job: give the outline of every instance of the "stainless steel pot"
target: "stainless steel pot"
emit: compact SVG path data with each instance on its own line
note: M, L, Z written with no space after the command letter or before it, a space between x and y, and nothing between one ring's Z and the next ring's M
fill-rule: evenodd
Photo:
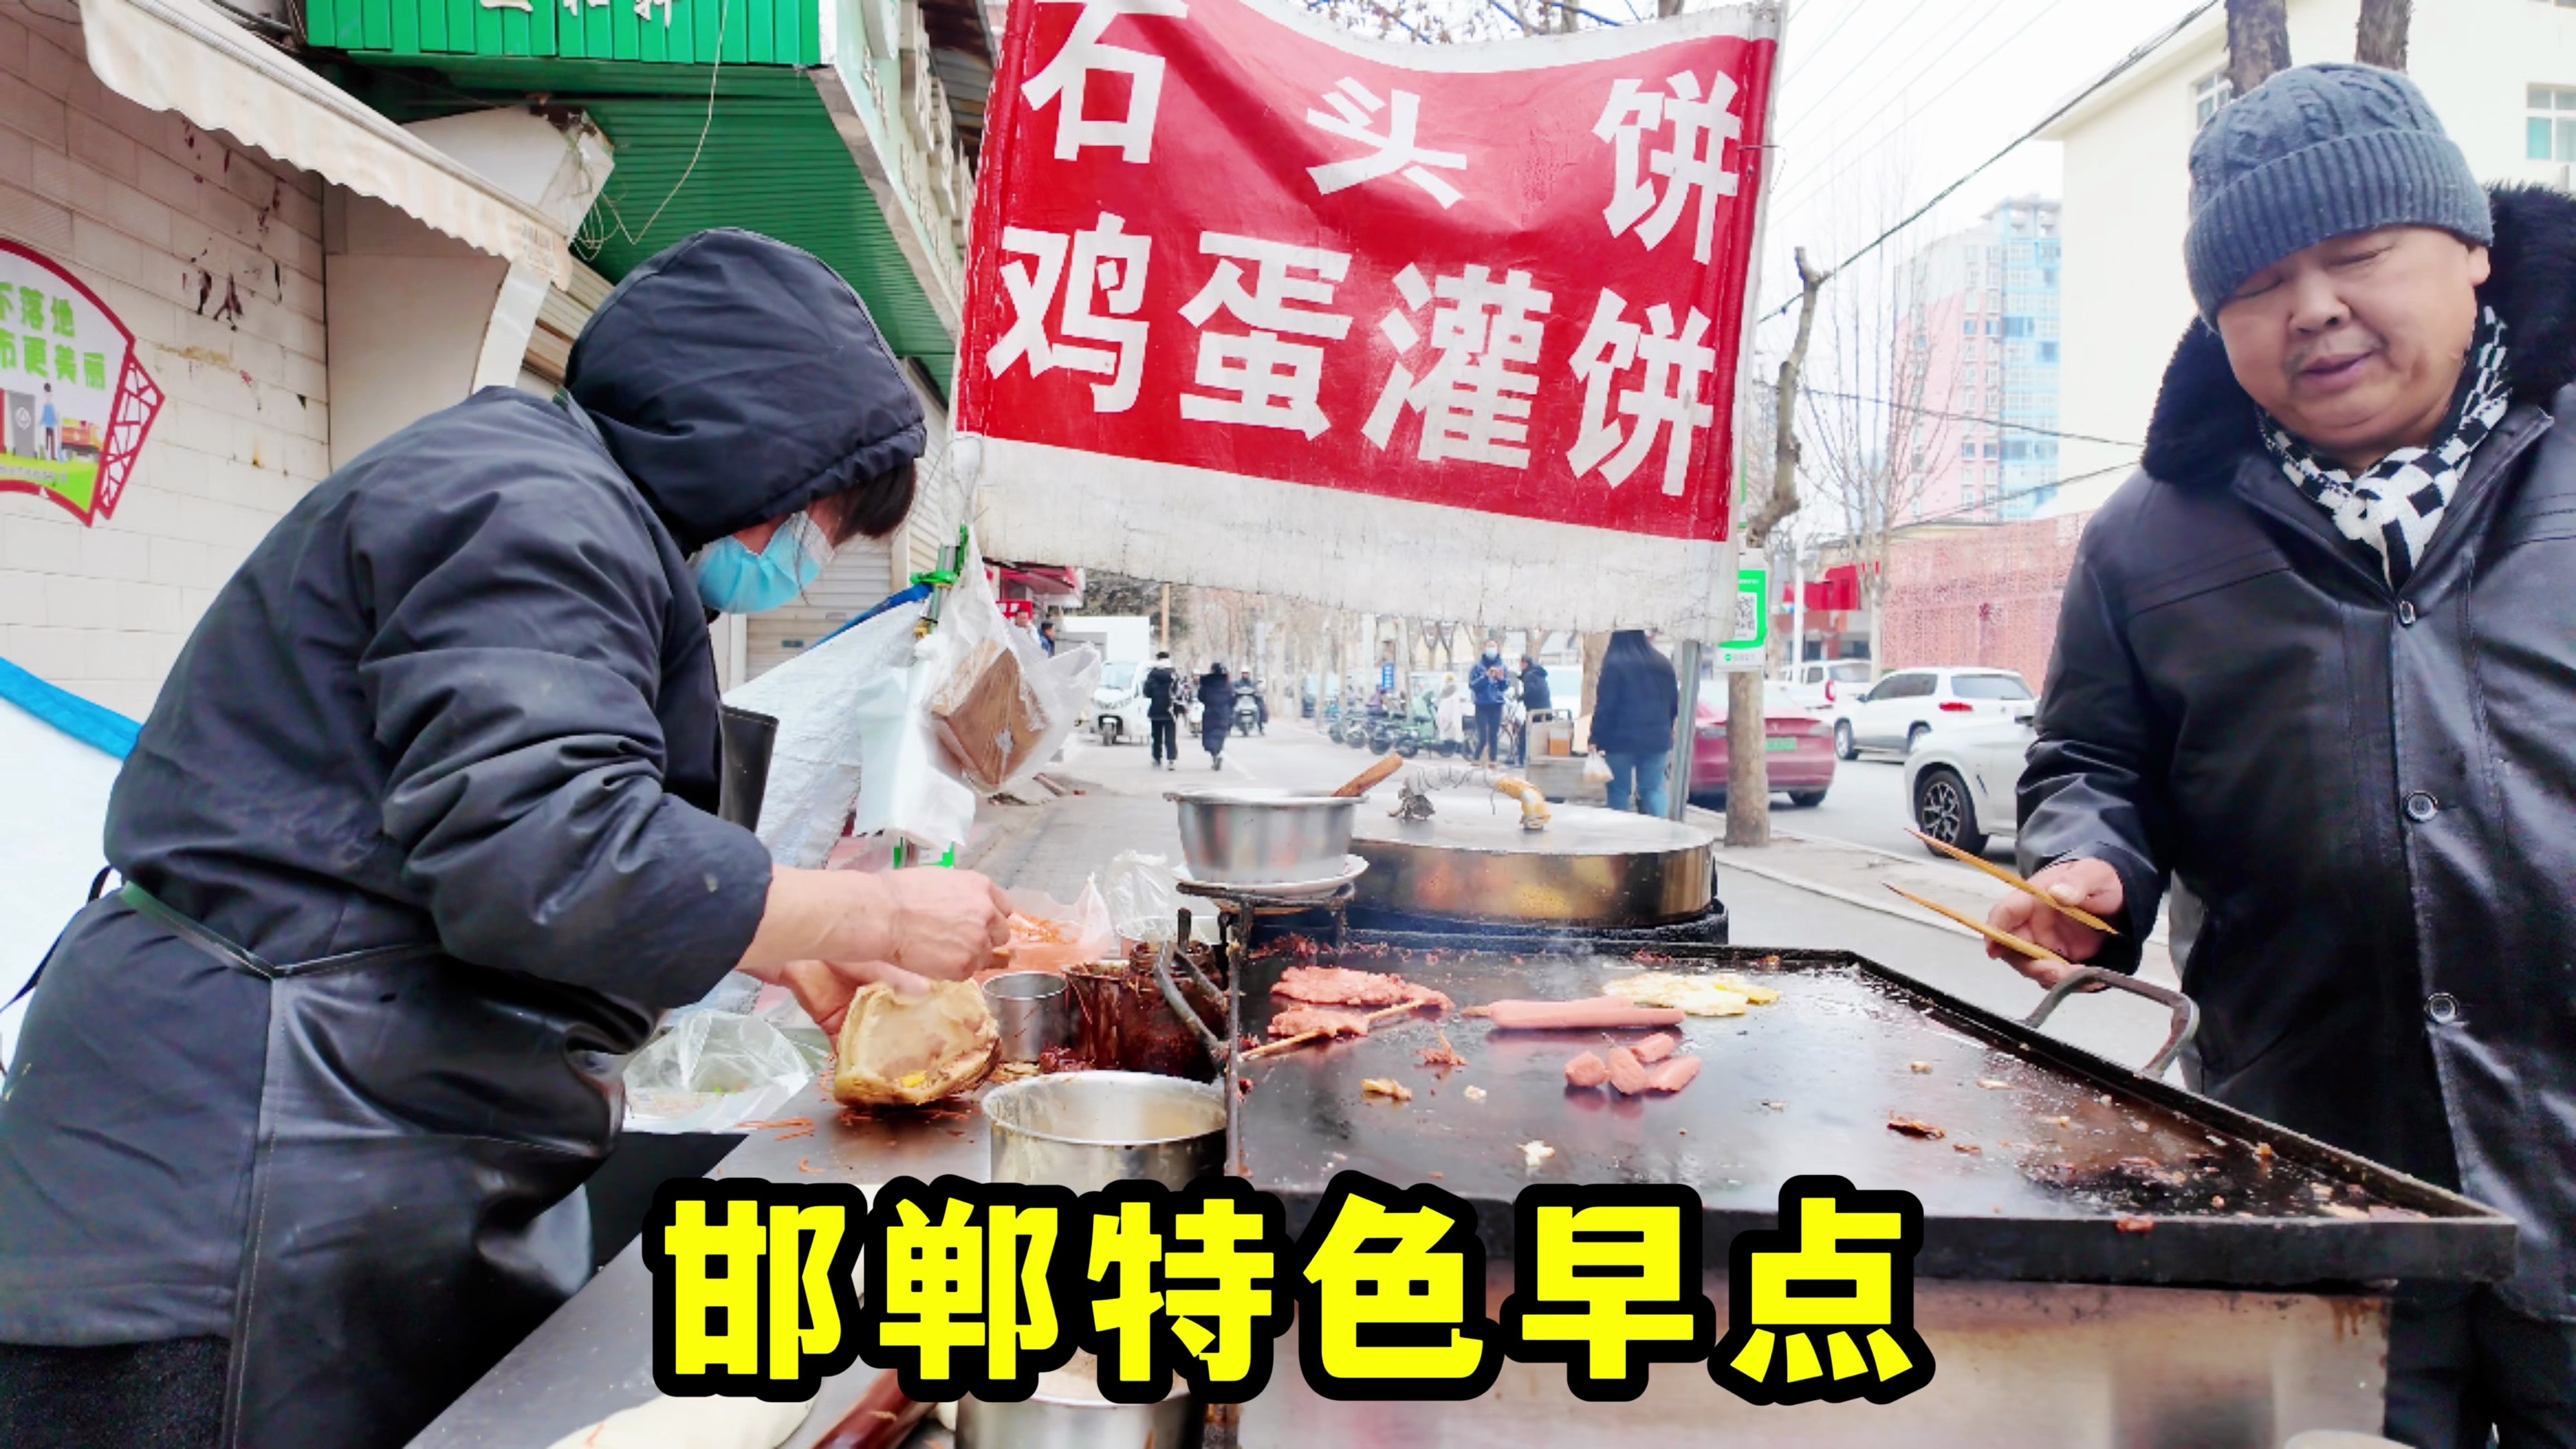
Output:
M969 1397L957 1404L958 1449L1192 1449L1201 1442L1201 1417L1193 1400L1176 1386L1173 1396L1152 1405L1125 1405L1089 1398L1049 1396L1043 1378L1039 1391L1020 1403L989 1403Z
M1223 1091L1214 1085L1139 1073L1094 1071L1037 1077L989 1090L981 1104L990 1126L992 1180L1004 1182L1059 1185L1086 1193L1120 1180L1147 1179L1178 1189L1200 1176L1222 1171L1227 1111Z
M1343 873L1357 816L1358 800L1282 791L1212 789L1174 792L1167 797L1179 806L1179 828L1188 869L1196 880L1233 885L1291 885L1330 879Z
M1369 863L1358 883L1358 901L1367 908L1452 919L1591 928L1639 927L1688 920L1705 913L1714 899L1713 834L1694 825L1590 807L1559 806L1547 830L1524 831L1517 804L1480 790L1434 794L1431 819L1405 822L1375 811L1359 825L1352 850Z

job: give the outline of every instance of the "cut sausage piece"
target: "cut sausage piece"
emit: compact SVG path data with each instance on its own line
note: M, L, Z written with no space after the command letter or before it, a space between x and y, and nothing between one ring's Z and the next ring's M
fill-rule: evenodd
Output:
M1631 1049L1639 1062L1650 1065L1661 1062L1670 1057L1679 1046L1679 1039L1671 1033L1657 1033L1635 1044Z
M1685 1015L1678 1009L1641 1007L1614 996L1570 1001L1509 1000L1493 1002L1479 1009L1498 1030L1581 1030L1678 1026Z
M1637 1095L1648 1089L1649 1075L1647 1068L1638 1061L1632 1051L1625 1047L1613 1049L1608 1055L1606 1063L1609 1082L1614 1089L1624 1095Z
M1608 1080L1608 1068L1599 1056L1587 1051L1570 1060L1564 1070L1568 1085L1583 1088L1598 1087Z
M1647 1085L1650 1090L1662 1092L1677 1092L1690 1083L1700 1071L1701 1059L1691 1056L1680 1056L1661 1063L1651 1069Z

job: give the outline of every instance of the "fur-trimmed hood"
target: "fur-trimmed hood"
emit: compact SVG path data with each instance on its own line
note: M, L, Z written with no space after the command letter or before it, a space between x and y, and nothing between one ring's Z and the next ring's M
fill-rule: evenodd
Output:
M2515 185L2489 189L2495 229L2490 278L2478 295L2505 322L2513 401L2545 406L2560 389L2576 379L2576 197L2543 188ZM2142 465L2151 477L2177 483L2230 479L2241 456L2261 450L2256 405L2234 377L2218 334L2202 321L2191 322L2165 373L2148 430Z

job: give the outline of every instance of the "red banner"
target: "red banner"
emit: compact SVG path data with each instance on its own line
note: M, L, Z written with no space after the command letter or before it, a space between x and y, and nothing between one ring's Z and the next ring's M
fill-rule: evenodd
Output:
M1737 350L1745 329L1775 45L1771 11L1744 10L1479 47L1368 42L1262 0L1040 0L1015 7L987 119L959 377L958 427L988 489L987 549L1160 577L1268 589L1363 607L1476 618L1479 598L1567 626L1692 625L1731 612L1732 562L1726 551ZM1383 567L1409 559L1440 564L1441 583L1405 589Z

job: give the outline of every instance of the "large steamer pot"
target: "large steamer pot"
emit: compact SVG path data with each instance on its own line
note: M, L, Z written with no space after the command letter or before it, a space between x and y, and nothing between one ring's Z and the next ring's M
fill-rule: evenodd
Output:
M1224 1092L1214 1085L1140 1073L1093 1071L1035 1077L993 1089L980 1103L990 1127L992 1180L1003 1182L1056 1185L1087 1193L1121 1180L1151 1180L1176 1190L1223 1169L1227 1115Z
M1358 902L1363 908L1464 921L1593 929L1646 927L1691 920L1706 914L1715 899L1714 834L1693 825L1593 807L1558 806L1546 830L1522 830L1518 804L1486 792L1456 791L1433 795L1433 818L1407 822L1374 810L1359 823L1352 848L1370 867L1358 880Z
M1174 792L1167 797L1178 805L1180 833L1187 865L1195 880L1245 886L1281 886L1329 880L1344 873L1359 800L1283 791L1210 789Z

